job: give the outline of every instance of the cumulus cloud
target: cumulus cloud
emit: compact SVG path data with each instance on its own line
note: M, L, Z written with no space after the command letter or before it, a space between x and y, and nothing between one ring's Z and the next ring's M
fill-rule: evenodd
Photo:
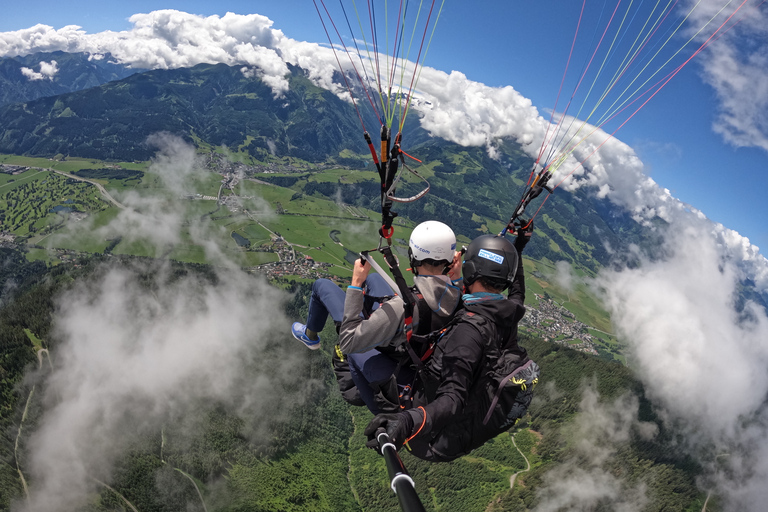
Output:
M728 495L728 510L758 510L768 496L762 483L768 478L768 424L765 398L768 394L768 318L764 309L753 303L740 304L740 281L743 270L726 255L706 220L690 216L684 222L678 219L667 234L663 257L656 259L644 258L636 268L602 271L597 279L619 336L629 344L629 360L646 386L646 391L664 419L686 432L685 441L711 473L708 481L722 495ZM713 460L712 449L726 457Z
M144 435L158 436L163 426L177 419L187 423L200 415L204 403L223 404L242 415L252 433L263 432L252 442L268 444L266 418L279 418L282 404L301 402L298 394L281 403L274 391L292 387L283 380L304 354L289 350L290 344L275 343L287 322L280 310L285 295L259 279L236 273L221 273L217 285L190 277L173 281L163 268L130 267L103 272L98 278L71 289L59 299L54 321L58 345L53 372L48 379L48 409L40 420L40 426L30 441L29 470L35 483L24 510L70 510L81 504L88 492L99 488L98 481L108 481L116 459ZM150 287L139 275L157 271L158 277Z
M211 404L220 405L243 420L243 431L255 445L268 446L272 424L288 414L287 409L303 402L305 392L323 384L303 378L301 387L293 386L295 369L301 365L307 351L297 352L293 343L282 343L288 320L281 309L288 296L262 279L243 272L216 244L210 226L200 221L185 227L178 206L189 182L202 176L192 147L171 134L157 134L148 141L158 148L147 177L162 182L166 194L121 197L126 206L111 223L99 229L102 236L124 236L124 240L141 240L159 255L179 240L181 230L186 227L193 242L204 247L215 264L215 281L188 273L180 278L165 260L135 261L118 267L106 266L59 297L54 317L55 360L46 385L45 410L28 445L27 475L34 483L28 498L18 510L73 510L81 506L90 492L100 491L113 473L116 461L140 441L157 436L169 425L178 431L197 423Z
M195 149L176 135L165 133L151 135L147 142L149 146L157 147L158 151L146 172L148 181L154 179L163 185L150 194L129 190L122 193L115 193L115 197L122 206L114 219L103 225L93 225L93 219L72 226L75 236L93 236L101 240L110 240L120 236L124 243L140 243L146 246L152 256L160 256L181 242L185 228L192 229L206 223L205 219L197 219L190 224L186 222L184 197L194 193L192 182L205 174L197 160ZM54 244L63 239L74 235L71 233L53 234L51 239ZM202 232L195 241L205 245L211 239Z
M507 137L515 137L522 145L529 145L535 141L539 145L544 123L530 101L510 86L499 88L490 87L467 79L461 72L453 71L449 74L430 69L423 69L419 83L420 91L431 105L422 107L422 126L436 136L468 146L491 146L496 139Z
M756 5L748 3L735 12L742 2L733 2L715 19L721 24L728 15L735 13L733 20L739 22L731 30L724 31L721 38L707 47L706 58L699 60L703 78L716 92L718 99L718 115L713 127L726 141L736 147L759 147L768 151L768 10L763 2ZM694 27L706 23L722 6L722 2L710 0L700 9L694 11Z
M164 184L166 189L179 196L189 192L189 183L195 179L202 177L205 173L198 164L195 148L182 140L179 136L166 132L160 132L149 136L147 143L150 147L157 148L158 152L153 158L149 168L149 172L160 177Z
M558 261L555 266L555 271L554 280L558 287L569 293L573 292L577 284L580 280L578 276L573 273L570 264L565 261Z
M26 29L0 34L0 55L9 57L38 52L66 51L103 55L109 52L119 62L138 68L161 69L188 67L203 63L222 63L248 66L268 83L278 96L289 87L285 78L288 68L280 54L279 46L286 39L280 31L271 28L272 21L260 14L240 15L228 13L222 17L216 16L203 17L173 10L162 10L144 14L134 14L129 20L134 26L132 30L125 32L106 31L98 34L88 34L77 26L66 26L57 30L42 24Z
M31 81L43 80L44 79L53 80L54 76L59 72L57 61L53 60L50 62L41 61L39 65L40 69L38 73L34 70L26 67L21 67L21 73Z

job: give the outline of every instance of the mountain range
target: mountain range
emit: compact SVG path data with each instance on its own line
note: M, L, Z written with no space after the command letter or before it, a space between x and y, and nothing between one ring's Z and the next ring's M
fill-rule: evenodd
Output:
M42 84L39 89L30 91L23 102L9 103L13 96L9 94L0 109L0 152L38 156L58 154L121 161L148 160L154 152L145 142L149 135L163 130L180 135L189 141L200 140L214 146L225 146L247 152L257 158L267 158L269 155L289 156L317 163L354 145L353 139L360 134L351 107L330 92L316 87L297 69L291 73L291 90L284 97L275 98L270 88L260 80L246 76L240 68L225 65L199 65L193 68L136 72L111 64L107 69L93 64L82 57L68 67L70 78L57 83ZM21 64L6 58L0 64L0 83L11 83ZM51 93L56 89L69 89L71 93L45 94L42 85L48 85ZM86 89L85 81L100 81L100 84Z

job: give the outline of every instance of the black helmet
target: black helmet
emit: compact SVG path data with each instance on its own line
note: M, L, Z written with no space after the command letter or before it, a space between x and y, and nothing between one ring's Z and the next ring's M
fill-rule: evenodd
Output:
M483 276L497 282L505 288L510 285L515 275L518 264L518 253L513 244L505 236L497 236L488 234L478 237L471 242L464 256L462 272L465 285L469 286Z

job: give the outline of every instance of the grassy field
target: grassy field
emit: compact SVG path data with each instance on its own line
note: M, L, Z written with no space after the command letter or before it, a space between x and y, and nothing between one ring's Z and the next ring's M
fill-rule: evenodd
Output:
M112 162L108 164L102 161L92 159L70 158L71 157L55 159L0 154L0 164L16 165L23 166L58 170L66 172L72 172L82 169L96 169L105 167L107 165L133 170L144 170L148 167L148 162Z
M39 338L30 330L25 328L24 331L30 341L35 349L36 352L44 348L43 341Z
M18 175L0 174L0 199L5 218L3 229L25 240L31 249L29 258L57 263L63 251L102 253L110 246L113 254L157 257L161 255L187 262L212 263L216 257L223 257L239 265L252 266L277 260L276 253L264 252L263 248L272 244L274 234L282 236L301 253L336 266L332 272L342 276L350 275L349 248L354 251L375 248L378 242L376 213L358 208L350 208L320 197L305 196L291 200L295 193L290 189L243 180L236 189L241 206L232 210L200 196L214 197L218 195L222 177L214 172L198 173L182 183L184 198L167 188L161 176L147 172L141 179L92 180L103 184L109 193L119 201L126 201L130 193L141 196L141 201L131 203L132 215L108 204L93 185L68 179L48 171L30 169ZM50 160L3 156L0 162L16 165L47 167L71 172L82 169L102 169L105 163L81 160L62 162ZM135 236L130 232L141 228L161 232L170 221L176 230L165 243L146 236ZM78 201L76 210L88 216L86 220L74 220L64 215L50 212L56 205ZM356 177L343 178L356 171L337 170L317 175L322 180L364 179L361 172ZM398 237L406 240L412 227L409 222L399 220ZM232 233L248 240L248 248L239 246ZM335 240L329 235L336 232Z

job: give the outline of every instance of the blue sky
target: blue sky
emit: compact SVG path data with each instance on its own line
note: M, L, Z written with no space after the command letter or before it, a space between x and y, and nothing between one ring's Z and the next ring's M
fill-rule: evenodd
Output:
M741 233L765 252L768 247L768 202L764 199L768 184L768 153L756 143L737 148L712 130L721 101L717 90L703 82L704 59L712 59L703 53L678 75L615 135L633 147L646 165L646 173L676 197L704 212L709 218ZM554 105L574 30L580 3L545 0L534 2L503 2L485 1L446 3L425 64L443 71L459 70L472 80L496 87L511 85L543 112ZM66 25L79 25L88 33L129 30L132 26L128 19L132 14L163 9L174 9L207 16L229 12L240 14L259 13L275 21L273 26L292 39L323 43L327 41L312 1L166 1L103 2L91 1L60 2L33 0L5 10L0 20L0 32L16 31L41 23L58 29ZM596 22L602 3L590 0L591 6L583 23ZM571 70L586 59L587 52L583 50L572 59ZM767 42L755 39L758 46Z

